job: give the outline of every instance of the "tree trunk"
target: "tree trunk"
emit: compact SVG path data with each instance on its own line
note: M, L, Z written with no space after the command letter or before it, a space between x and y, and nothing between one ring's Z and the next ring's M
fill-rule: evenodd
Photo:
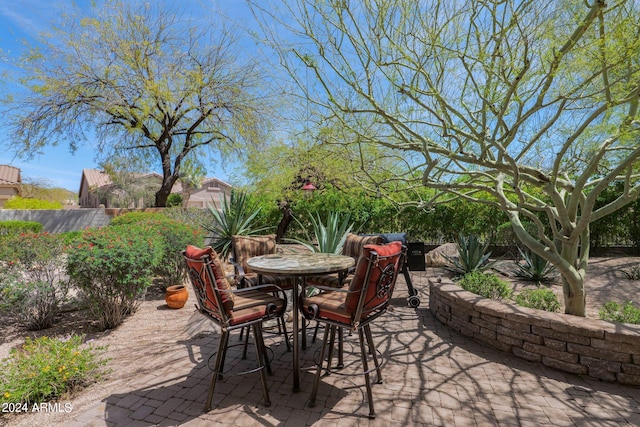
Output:
M584 286L584 277L578 277L569 279L564 274L562 278L563 284L563 289L565 309L565 314L586 317L586 294Z
M286 233L288 227L293 218L293 212L289 205L288 201L280 201L278 205L283 214L283 217L278 225L276 235L276 242L281 243Z
M562 276L565 310L565 314L586 317L586 292L584 287L584 283L586 272L586 265L582 266L578 264L581 262L580 245L572 241L571 243L562 243L561 256L565 262L558 268ZM586 242L582 239L581 244L586 246L583 250L588 250L589 242L587 238Z
M185 184L183 181L182 187L183 191L182 192L182 207L184 208L188 208L188 205L191 193L191 185L189 184Z
M166 205L167 199L170 193L170 189L171 188L167 189L163 186L156 192L155 197L155 207L166 207Z

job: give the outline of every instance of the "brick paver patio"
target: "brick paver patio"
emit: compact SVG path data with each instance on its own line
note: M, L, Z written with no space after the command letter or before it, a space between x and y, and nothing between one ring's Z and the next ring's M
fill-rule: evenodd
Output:
M162 325L164 334L149 338L151 342L163 341L162 345L141 347L139 363L144 367L138 375L120 381L103 397L74 407L74 412L64 415L40 414L30 416L29 424L39 423L84 426L217 426L303 426L396 426L528 426L603 426L640 425L640 389L574 376L489 349L449 330L435 320L429 311L426 278L414 272L414 284L420 290L421 306L415 310L406 306L404 281L400 278L391 311L372 326L374 339L385 358L384 383L373 386L377 418L369 421L363 377L333 375L322 378L316 406L310 409L307 404L315 370L313 360L320 340L302 352L301 392L292 394L291 357L280 336L265 336L273 352L273 375L268 377L272 405L264 408L258 374L227 376L218 384L214 398L215 409L208 413L202 413L210 376L205 360L217 349L217 334L190 336L184 328L191 314L184 308L183 321ZM226 367L234 370L254 361L251 346L248 361L241 360L242 346L229 349Z

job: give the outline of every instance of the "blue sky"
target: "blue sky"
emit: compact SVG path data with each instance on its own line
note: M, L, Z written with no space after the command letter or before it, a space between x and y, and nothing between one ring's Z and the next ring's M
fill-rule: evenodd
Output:
M10 62L18 58L22 51L22 39L32 44L39 32L46 30L50 27L52 18L71 9L73 4L88 4L90 1L80 0L0 0L0 73L10 67ZM0 117L0 164L11 164L21 169L23 179L44 180L51 186L67 188L77 193L83 168L98 168L94 156L94 151L91 143L81 146L72 156L67 146L49 147L40 156L28 161L16 159L11 148L11 142L2 117ZM253 19L246 4L241 0L183 0L177 4L189 5L198 10L217 8L235 22L251 25ZM214 176L228 181L231 168L208 168L207 176ZM1 79L0 85L7 85ZM11 90L5 86L2 91ZM173 0L170 4L176 4Z

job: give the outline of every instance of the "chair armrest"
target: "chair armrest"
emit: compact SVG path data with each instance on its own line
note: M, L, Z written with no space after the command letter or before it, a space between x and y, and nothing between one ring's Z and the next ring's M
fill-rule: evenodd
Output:
M237 286L239 288L245 288L245 278L246 274L241 264L237 263L232 256L229 259L229 263L234 267Z

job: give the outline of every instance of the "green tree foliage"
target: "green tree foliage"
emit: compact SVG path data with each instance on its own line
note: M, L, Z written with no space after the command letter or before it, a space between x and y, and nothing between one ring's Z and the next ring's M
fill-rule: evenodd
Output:
M537 2L512 0L491 2L481 0L449 1L364 0L360 2L290 0L274 2L250 1L255 13L263 18L264 29L280 53L279 60L301 87L310 87L304 92L315 114L327 128L338 129L343 145L376 146L398 162L366 163L364 171L393 166L375 174L386 177L385 182L371 182L391 198L405 195L397 190L401 180L408 189L422 185L434 190L423 203L431 207L457 198L492 206L507 215L517 237L531 250L551 262L562 276L566 313L584 316L586 305L584 282L588 264L591 224L636 200L640 186L637 164L640 157L640 117L638 107L640 100L640 7L635 0L578 2L574 1ZM620 182L624 190L610 202L596 208L597 199L611 182ZM295 46L282 41L293 38L301 43ZM532 234L523 223L536 224ZM277 28L272 20L279 19L283 25Z
M6 98L5 120L13 125L13 138L19 155L34 156L43 146L67 143L73 151L87 139L89 133L97 137L99 156L105 159L124 157L130 162L162 169L162 183L155 193L155 206L164 206L174 184L180 178L183 160L191 156L206 158L211 150L215 153L225 155L248 144L254 145L264 140L263 133L268 129L272 97L262 79L255 62L248 56L237 56L238 37L224 24L213 22L203 25L185 23L179 10L165 9L166 4L110 0L94 5L89 16L66 16L53 34L44 34L16 66L20 82L28 91Z

